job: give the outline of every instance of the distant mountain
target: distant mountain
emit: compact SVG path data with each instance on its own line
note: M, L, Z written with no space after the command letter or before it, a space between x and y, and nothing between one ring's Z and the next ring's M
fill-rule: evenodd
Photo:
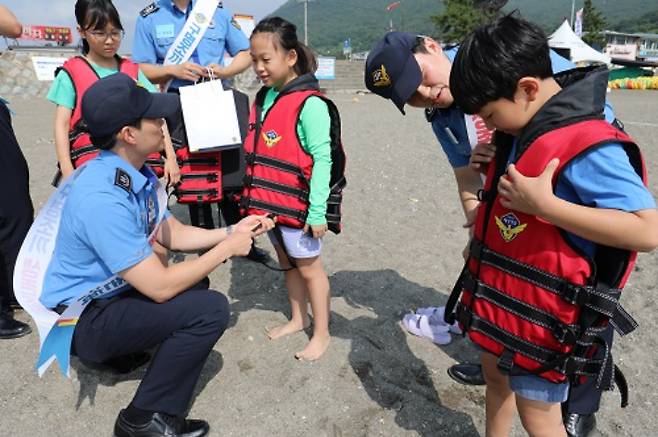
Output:
M337 54L341 52L344 40L350 38L353 51L368 50L375 41L388 31L392 23L394 29L434 35L435 29L429 17L440 13L443 8L443 2L436 0L401 0L401 6L389 12L384 9L395 0L311 0L308 5L309 43L314 49L323 54ZM510 11L518 8L524 17L539 24L549 33L558 27L561 22L571 14L571 0L510 0L504 10ZM641 17L646 11L656 10L656 0L594 0L594 4L604 15L611 29L617 22ZM284 17L297 25L299 38L303 40L304 30L304 5L297 0L290 0L271 14ZM576 2L576 9L582 8L582 0Z

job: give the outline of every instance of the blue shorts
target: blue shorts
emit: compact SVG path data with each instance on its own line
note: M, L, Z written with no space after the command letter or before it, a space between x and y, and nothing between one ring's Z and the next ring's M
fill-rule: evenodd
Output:
M509 385L511 390L518 396L531 400L552 403L561 403L566 401L568 397L570 384L568 382L560 383L553 383L539 376L525 373L517 374L513 372L509 377Z
M284 226L279 226L287 253L291 257L299 259L312 258L319 256L322 248L322 239L313 238L309 233L304 233L302 229L292 228ZM276 237L273 231L269 231L268 236L273 245L278 246L279 242Z
M568 398L570 382L558 383L553 383L537 375L532 374L520 368L514 367L508 377L510 390L517 395L529 400L538 401L549 403L564 403ZM482 353L491 353L485 350L475 343L471 343Z

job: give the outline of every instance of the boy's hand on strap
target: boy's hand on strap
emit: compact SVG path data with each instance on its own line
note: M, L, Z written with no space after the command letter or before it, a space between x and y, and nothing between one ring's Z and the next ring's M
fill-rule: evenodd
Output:
M521 174L516 168L514 164L510 164L507 169L507 174L501 177L498 184L498 191L501 197L501 204L506 208L533 215L541 216L552 200L557 199L553 193L552 180L553 175L559 164L559 159L554 158L547 165L543 172L538 177L527 177Z
M495 155L496 147L494 144L481 144L476 145L473 149L469 161L469 167L474 170L479 172L486 173L488 169L488 165L493 159Z

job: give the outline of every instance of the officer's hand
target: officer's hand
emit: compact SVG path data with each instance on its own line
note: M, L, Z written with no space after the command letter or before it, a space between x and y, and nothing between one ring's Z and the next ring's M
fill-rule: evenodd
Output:
M230 75L226 74L226 69L218 64L214 63L212 63L207 66L213 73L218 79L229 79Z
M470 159L469 163L469 167L476 171L486 173L488 168L488 164L492 161L495 155L496 146L492 144L478 144L472 150Z
M328 229L328 228L327 224L323 224L311 225L305 224L303 231L305 233L311 233L309 234L314 238L322 238L326 233ZM310 228L310 232L309 231Z
M221 244L227 245L232 256L246 256L251 249L253 242L251 229L239 228L237 225L233 227L232 232L228 236Z
M176 157L165 159L164 166L164 175L167 187L174 187L180 182L181 178L181 174Z
M204 67L192 62L189 61L173 66L173 76L181 80L196 81L203 77L207 77L207 71Z
M244 218L234 226L237 231L237 229L251 232L253 237L258 236L274 228L274 221L266 215L251 215Z

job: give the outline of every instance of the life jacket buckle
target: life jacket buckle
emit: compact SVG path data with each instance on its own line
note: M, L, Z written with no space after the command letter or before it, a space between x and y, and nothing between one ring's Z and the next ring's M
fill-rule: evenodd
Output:
M561 294L566 301L574 305L580 306L584 306L589 301L589 297L594 287L588 286L581 286L572 284L568 282L565 282L561 290Z
M472 324L473 319L473 315L471 311L462 305L460 305L457 312L457 317L459 322L462 326L464 331L469 331Z
M571 356L566 356L560 367L560 372L568 377L573 375L579 370L579 366L577 360Z
M513 361L515 353L511 350L505 349L499 357L497 361L497 366L500 371L506 374L510 373L514 365Z
M246 163L250 165L253 165L255 161L255 154L253 153L245 153L244 158Z
M575 344L577 341L576 333L572 327L565 325L558 325L554 327L553 333L555 337L560 344L564 344L571 345Z

